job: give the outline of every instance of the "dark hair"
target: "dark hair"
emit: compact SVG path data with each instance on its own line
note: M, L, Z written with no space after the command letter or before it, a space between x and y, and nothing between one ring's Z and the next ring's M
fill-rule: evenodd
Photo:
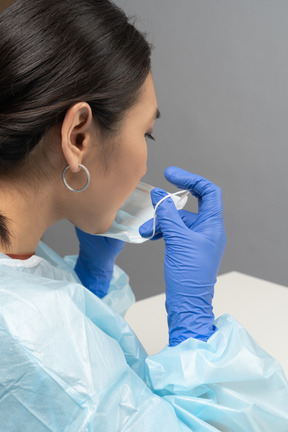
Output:
M147 41L144 34L139 32L124 12L109 0L17 0L0 15L0 177L13 171L19 162L24 160L39 142L47 130L63 121L68 108L73 104L82 101L89 103L93 114L103 136L116 133L124 114L137 100L141 88L151 68L151 46ZM2 218L0 218L0 238L5 241L5 232Z

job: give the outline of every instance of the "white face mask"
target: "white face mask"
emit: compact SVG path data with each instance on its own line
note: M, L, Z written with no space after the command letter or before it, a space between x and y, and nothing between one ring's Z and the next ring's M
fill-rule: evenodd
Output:
M150 239L148 238L144 238L140 235L139 230L140 226L154 217L154 231L151 238L155 235L156 223L156 211L159 204L164 200L170 197L172 198L178 210L182 209L187 203L189 191L182 190L173 194L169 194L160 200L154 209L151 200L150 192L154 187L145 183L140 182L118 211L112 225L108 231L102 234L96 234L101 236L110 237L125 241L131 243L142 243Z

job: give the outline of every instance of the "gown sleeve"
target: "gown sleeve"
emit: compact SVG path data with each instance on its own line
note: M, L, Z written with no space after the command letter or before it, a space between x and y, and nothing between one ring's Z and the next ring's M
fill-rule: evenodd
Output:
M243 327L231 315L223 315L214 322L218 330L205 342L191 338L174 347L167 346L156 355L148 356L137 337L123 318L67 274L67 270L58 273L46 263L40 261L36 272L29 268L16 272L8 268L0 271L0 423L3 430L29 432L35 428L40 432L113 432L117 431L126 432L144 431L151 432L288 432L288 384L279 363L258 346Z
M107 310L97 311L87 309L87 313L96 324L119 343L129 366L145 382L151 393L148 399L158 396L161 400L156 404L168 403L173 409L175 417L169 420L169 428L165 420L157 417L158 431L162 431L233 432L270 432L274 430L288 432L288 383L280 364L262 349L239 323L230 315L223 315L214 322L218 330L205 342L191 338L174 347L167 346L156 355L148 356L127 323L112 316ZM147 418L143 419L142 430L155 431L146 427ZM137 394L139 389L136 383L132 393Z
M231 315L223 315L215 321L215 326L219 329L205 342L191 338L174 347L165 347L160 353L146 358L146 380L151 390L170 403L173 407L178 418L193 431L199 431L268 432L274 430L278 432L288 431L288 383L280 364L269 355L256 343L242 326Z

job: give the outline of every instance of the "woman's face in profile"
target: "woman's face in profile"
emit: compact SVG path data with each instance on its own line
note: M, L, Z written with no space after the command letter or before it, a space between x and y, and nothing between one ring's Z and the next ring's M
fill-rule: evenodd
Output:
M133 107L127 112L122 121L119 133L111 140L106 144L112 150L107 159L107 169L105 171L101 167L99 157L95 167L95 173L91 173L91 183L83 198L77 219L81 219L80 223L75 223L79 228L91 233L103 233L109 229L112 224L117 212L129 195L130 195L146 172L147 168L147 134L152 134L155 121L158 109L152 76L150 72L142 87L139 99Z

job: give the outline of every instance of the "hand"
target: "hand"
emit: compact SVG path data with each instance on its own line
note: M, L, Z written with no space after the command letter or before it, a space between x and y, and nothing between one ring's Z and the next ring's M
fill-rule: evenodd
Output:
M170 346L174 346L186 339L192 337L206 341L216 330L213 324L214 318L212 303L217 274L220 266L226 243L226 236L223 221L223 210L221 189L200 176L196 175L175 167L170 167L165 170L166 179L181 189L190 190L191 194L198 198L199 210L198 214L183 211L178 212L171 198L164 200L157 209L157 219L163 235L166 247L164 268L166 287L166 309L168 314L169 340ZM168 193L157 188L151 191L153 206Z
M80 245L79 255L75 267L75 271L84 286L102 299L107 294L113 274L113 270L115 259L123 248L125 243L123 241L111 238L89 234L75 227L76 232Z
M159 222L156 217L155 231L155 235L151 238L150 237L152 236L154 228L154 219L152 218L140 226L139 231L140 235L145 238L149 238L152 241L158 240L162 238L163 238L163 236ZM192 212L184 210L178 210L179 215L188 228L192 226L192 225L198 217L198 214L196 214ZM155 206L157 204L154 204L154 208ZM160 199L156 202L157 203ZM162 197L165 195L161 196Z

